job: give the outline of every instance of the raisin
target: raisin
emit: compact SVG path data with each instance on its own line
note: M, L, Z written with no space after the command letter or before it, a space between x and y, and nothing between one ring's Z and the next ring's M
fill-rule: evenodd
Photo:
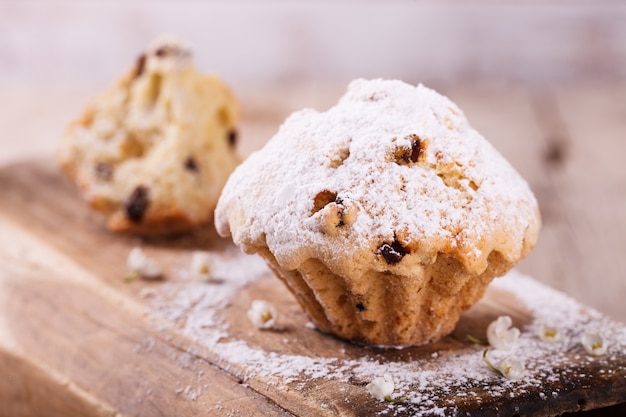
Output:
M345 225L344 218L344 214L343 199L339 197L334 198L334 203L341 207L340 208L337 212L337 215L339 219L338 226L339 227L343 226Z
M312 213L313 214L319 211L323 208L328 204L337 201L337 194L328 190L323 190L317 194L314 198L314 204L313 208Z
M148 188L142 185L136 187L125 202L124 206L128 217L132 221L137 222L141 221L149 204Z
M229 145L232 147L235 147L237 141L237 137L238 135L236 130L235 129L231 129L228 133L227 137Z
M146 54L142 54L138 57L135 68L134 77L132 78L137 78L141 76L143 73L145 69L146 59Z
M391 244L387 243L383 243L379 248L379 252L383 257L388 264L395 264L401 261L402 258L408 253L401 243L394 238L394 240Z
M186 169L194 173L198 173L199 172L199 168L195 159L191 156L187 158L184 165Z
M111 164L102 162L98 162L100 163L97 163L94 169L96 177L102 180L107 181L111 180L111 179L113 175L113 168Z
M157 49L156 49L154 53L157 57L161 58L166 56L171 53L171 48L167 46L162 46Z
M175 45L163 45L155 50L154 53L157 57L162 58L169 56L172 56L178 58L182 58L186 57L190 55L189 51L183 48L181 48Z
M411 149L410 158L409 156L410 161L414 163L417 162L419 157L422 152L421 140L418 136L413 134L414 135L408 135L411 140Z
M365 310L365 306L361 303L357 303L356 306L357 309L362 312L363 311Z
M395 154L395 159L398 164L403 165L411 163L416 163L423 152L424 144L422 140L415 134L411 134L404 138L410 140L410 148L403 147L397 150Z

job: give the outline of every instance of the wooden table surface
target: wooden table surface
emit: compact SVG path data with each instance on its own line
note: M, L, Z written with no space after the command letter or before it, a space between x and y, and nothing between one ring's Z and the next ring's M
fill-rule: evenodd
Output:
M519 270L618 321L626 322L626 268L621 260L626 250L626 166L621 159L626 155L626 85L586 85L569 88L547 89L485 85L481 86L435 86L463 108L471 124L494 144L528 180L540 203L544 224L537 247L519 266ZM58 229L37 216L58 216L59 225L63 224L63 210L76 206L76 201L60 204L55 201L55 210L25 210L23 216L13 208L0 207L3 253L10 261L0 278L15 284L14 277L39 275L37 290L24 299L40 315L50 314L49 331L27 336L30 348L36 350L37 344L58 342L78 331L93 335L82 341L91 348L102 341L109 349L117 343L123 356L129 349L156 353L160 357L188 356L185 369L155 369L147 362L134 364L146 382L133 388L151 390L150 378L162 379L188 398L204 394L203 401L212 405L241 403L239 407L214 407L211 414L229 414L232 410L249 415L285 415L300 409L305 415L323 404L275 404L259 386L251 390L235 378L238 372L215 372L221 365L199 344L178 340L179 334L145 329L135 303L112 294L119 288L130 288L107 274L108 280L92 279L87 262L100 262L102 267L121 276L123 266L103 266L123 258L123 251L135 241L125 241L99 260L63 234L72 232ZM110 375L96 365L114 363L115 351L92 352L79 364L66 362L61 350L49 350L64 366L60 369L47 368L45 353L30 363L9 340L0 340L0 361L18 383L0 383L0 399L13 399L13 406L0 406L0 415L142 415L153 408L139 402L121 412L115 405L115 385L107 382ZM77 114L93 92L87 90L14 86L6 87L0 97L0 124L4 129L0 141L0 168L6 185L17 186L23 178L34 177L23 183L24 189L39 190L48 181L69 197L73 191L56 176L52 157L65 123ZM244 156L263 145L287 114L302 107L329 108L342 93L344 86L299 86L237 90L243 109L240 150ZM63 298L65 290L54 283L66 278L85 293L65 302L75 303L71 310L80 312L99 302L108 319L89 316L87 322L64 322L74 316L56 316L51 296ZM113 237L98 231L98 218L85 211L80 214L81 229L96 236L97 244L117 245ZM58 271L67 270L69 277L54 277L47 283L37 259L14 262L31 252L38 253ZM201 384L176 387L177 382L206 374L217 379L210 392L199 390ZM0 302L26 314L30 309L11 302L0 293ZM89 369L91 376L81 380L66 377ZM51 401L48 413L28 406ZM25 205L41 197L27 193L20 197ZM66 266L69 255L88 260ZM125 364L124 376L133 377L132 366ZM172 409L181 415L195 407L179 408ZM16 188L6 200L16 203ZM12 169L20 180L10 181ZM44 338L51 335L51 329L60 333L51 339ZM213 245L201 239L194 245ZM17 244L9 251L13 235ZM98 301L92 293L105 294ZM338 409L337 414L346 414L346 409ZM44 196L54 200L55 192ZM92 391L87 384L98 384ZM77 347L65 346L75 353ZM67 330L75 324L79 330ZM18 227L11 221L19 218Z

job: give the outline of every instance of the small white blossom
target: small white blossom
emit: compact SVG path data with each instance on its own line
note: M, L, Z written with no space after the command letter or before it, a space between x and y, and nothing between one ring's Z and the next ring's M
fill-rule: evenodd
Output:
M512 357L506 357L497 364L496 367L502 374L505 378L512 380L517 380L521 378L525 372L525 367L524 363L517 359Z
M193 279L199 281L204 282L208 282L212 280L212 273L213 259L210 253L206 252L198 251L193 251L190 268L190 274Z
M138 274L142 278L149 280L159 279L163 276L157 263L152 259L146 256L144 252L138 247L132 249L127 258L127 265L133 272Z
M391 376L392 375L386 374L382 377L377 377L372 380L366 387L367 392L374 397L379 400L385 400L388 398L390 398L395 386Z
M600 356L605 354L607 349L607 342L605 338L601 334L592 332L587 332L582 335L581 342L585 350L591 355Z
M542 324L538 329L537 333L539 338L544 342L552 343L558 341L561 337L561 333L557 327L544 324Z
M266 301L262 300L254 300L252 303L250 308L247 313L249 319L253 324L256 327L260 329L269 329L273 327L275 323L277 314L275 308L271 304Z
M487 331L487 337L490 345L494 348L504 350L510 350L515 345L520 334L519 329L512 327L512 320L510 316L500 316L498 319L489 324Z

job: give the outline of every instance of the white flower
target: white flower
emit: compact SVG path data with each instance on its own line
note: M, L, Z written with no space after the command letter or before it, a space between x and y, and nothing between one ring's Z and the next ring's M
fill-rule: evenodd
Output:
M542 324L538 329L537 333L540 339L544 342L552 343L557 341L561 338L561 333L557 327L544 324Z
M487 336L489 343L493 348L505 350L510 350L515 344L520 334L519 329L511 327L512 323L511 317L507 316L500 316L498 319L489 324L487 331Z
M607 342L605 338L601 334L592 332L587 332L582 335L581 342L585 350L591 355L600 356L605 354L607 349Z
M497 364L496 367L502 374L505 378L513 380L517 380L521 378L525 372L525 367L524 363L517 359L512 357L506 357Z
M138 246L132 249L127 258L128 267L135 273L136 273L141 277L145 279L152 280L160 278L162 275L161 271L157 263L152 259L147 257L143 251Z
M252 303L250 308L247 313L249 319L254 325L256 327L260 329L269 329L273 327L275 323L276 319L276 310L271 304L266 301L262 300L254 300Z
M394 390L394 383L390 374L386 374L382 377L377 377L372 380L366 387L367 392L374 397L379 400L385 400L390 397Z
M515 380L520 379L525 372L525 364L516 358L510 356L503 359L496 365L494 366L488 358L487 355L489 348L486 348L483 352L482 356L483 360L488 367L494 372L499 375L508 379Z
M212 280L212 271L213 259L210 253L206 252L198 251L193 251L190 268L190 274L193 279L199 281L204 282L208 282Z

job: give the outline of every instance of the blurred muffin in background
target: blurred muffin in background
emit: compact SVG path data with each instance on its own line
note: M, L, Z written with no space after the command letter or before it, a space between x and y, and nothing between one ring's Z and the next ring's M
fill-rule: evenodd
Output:
M96 210L108 216L108 227L111 231L144 235L165 235L188 231L211 221L220 192L228 177L240 161L235 151L239 113L238 105L232 93L217 76L200 74L193 66L191 49L172 36L162 36L138 58L134 66L107 91L86 108L81 117L68 127L58 155L61 168L78 186L87 202Z

